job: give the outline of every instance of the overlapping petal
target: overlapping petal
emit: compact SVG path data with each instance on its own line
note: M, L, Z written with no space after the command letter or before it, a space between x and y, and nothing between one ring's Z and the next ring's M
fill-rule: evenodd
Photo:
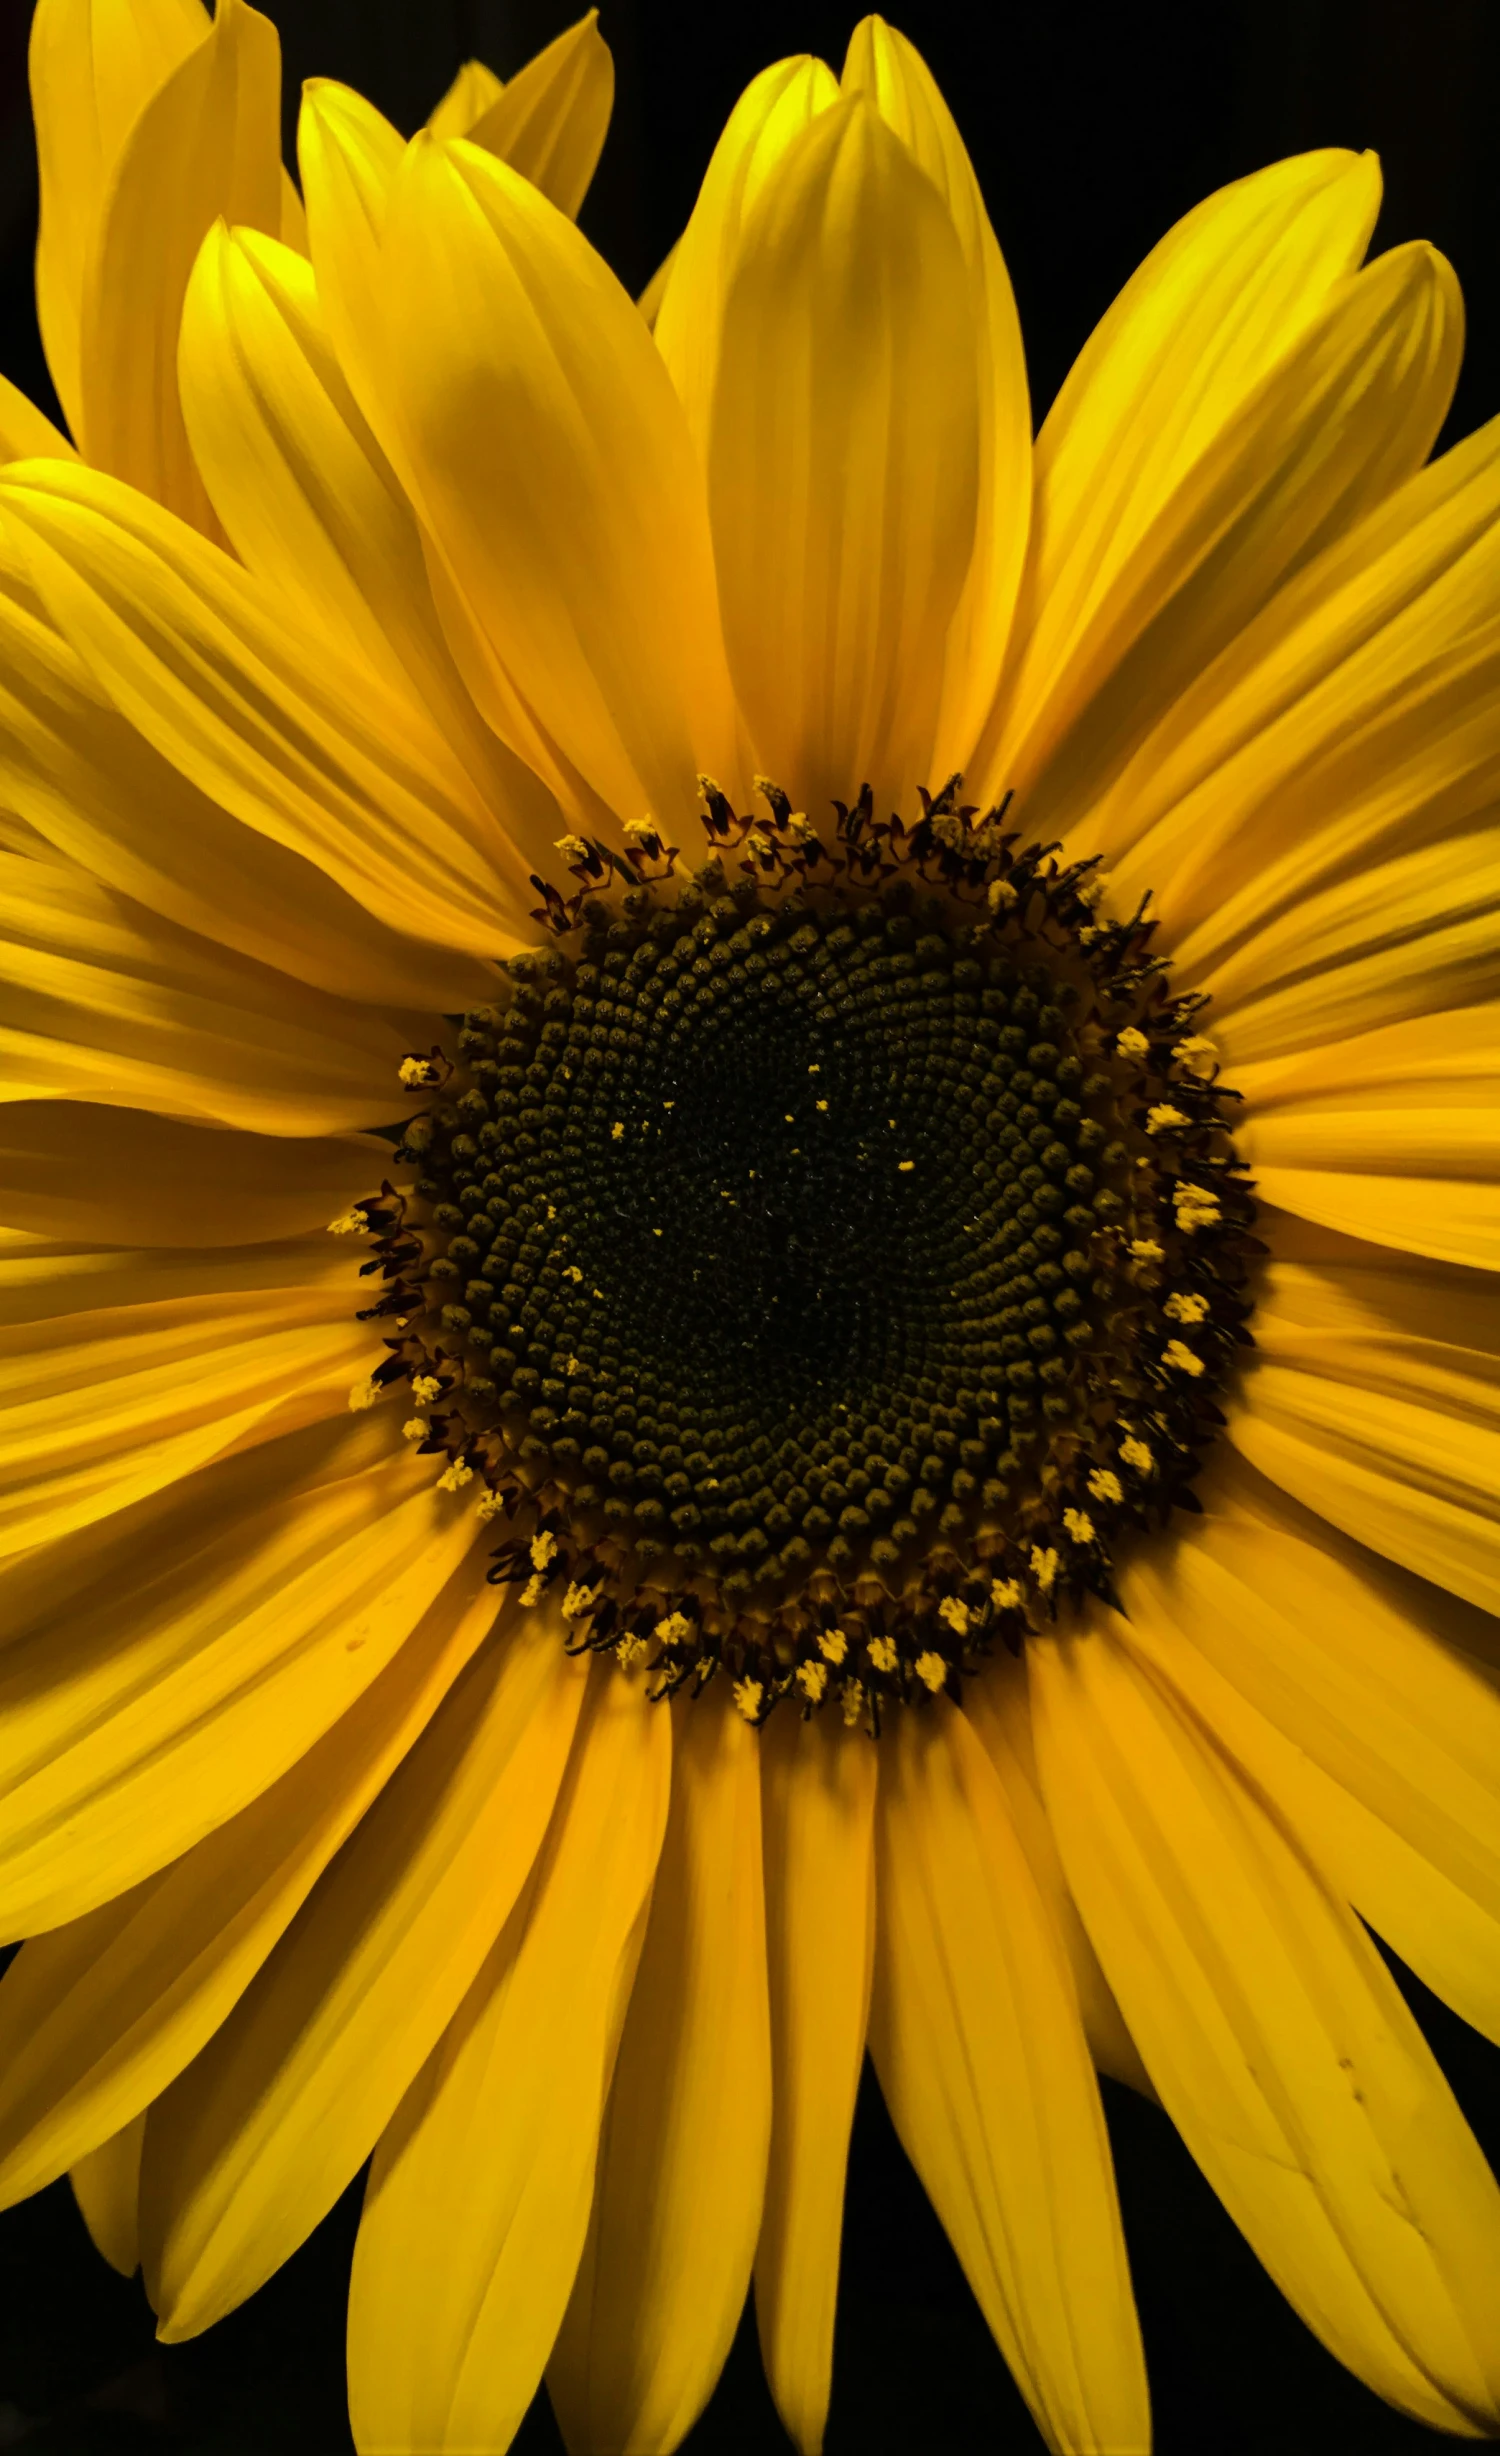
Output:
M123 1243L172 1248L186 1239L211 1248L236 1247L324 1226L381 1181L391 1147L361 1135L296 1139L201 1128L155 1114L63 1101L0 1104L0 1217L12 1228L42 1237L97 1243L103 1226ZM107 1216L101 1216L101 1195L107 1192Z
M509 164L570 218L576 218L593 177L608 128L614 98L614 70L611 52L598 30L598 11L592 8L576 25L564 31L523 67L465 127L430 128L433 135L463 136Z

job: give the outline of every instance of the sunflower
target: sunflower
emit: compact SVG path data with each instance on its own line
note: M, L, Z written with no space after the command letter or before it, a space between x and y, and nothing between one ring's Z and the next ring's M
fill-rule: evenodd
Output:
M1146 2449L1148 2395L1096 2073L1155 2096L1276 2282L1335 2356L1406 2413L1461 2436L1500 2429L1500 2194L1364 1922L1464 2018L1500 2038L1497 1030L1500 424L1427 463L1456 380L1462 309L1449 267L1420 244L1362 263L1380 193L1371 158L1315 152L1212 195L1161 241L1086 345L1034 444L1011 288L953 118L911 44L867 18L842 71L786 60L746 90L643 314L571 223L600 130L597 35L579 29L540 115L468 81L410 146L348 90L308 88L298 146L308 236L268 170L248 227L227 130L265 87L263 20L132 10L133 133L85 158L51 65L75 13L42 0L43 326L83 462L44 438L1 481L5 833L0 1898L22 1948L0 1984L0 2188L12 2201L69 2171L95 2239L181 2340L249 2296L371 2159L350 2293L350 2404L361 2451L504 2450L543 2378L571 2449L670 2451L709 2398L752 2282L768 2381L803 2456L825 2427L849 2122L867 2044L894 2121L1050 2447ZM161 245L137 301L113 277L152 165ZM177 100L185 155L142 136Z

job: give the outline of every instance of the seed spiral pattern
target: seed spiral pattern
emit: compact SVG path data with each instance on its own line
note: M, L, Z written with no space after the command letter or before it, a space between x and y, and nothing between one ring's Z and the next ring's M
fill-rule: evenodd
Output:
M406 1427L455 1490L477 1479L484 1514L520 1520L491 1569L531 1603L556 1584L577 1643L649 1660L660 1695L726 1667L742 1712L757 1722L785 1695L871 1725L890 1701L956 1690L997 1637L1013 1646L1070 1591L1110 1595L1114 1543L1182 1502L1219 1414L1214 1397L1244 1331L1253 1206L1222 1122L1225 1100L1192 1029L1201 1002L1171 998L1144 919L1101 924L1091 866L1065 866L944 791L911 830L842 804L833 852L769 785L769 819L746 820L704 779L711 859L688 880L650 828L636 828L626 857L568 838L576 894L537 883L554 944L511 961L495 1003L464 1016L454 1049L409 1057L402 1077L438 1093L397 1152L422 1173L357 1207L389 1286L367 1318L397 1317L379 1382L407 1378L423 1411Z

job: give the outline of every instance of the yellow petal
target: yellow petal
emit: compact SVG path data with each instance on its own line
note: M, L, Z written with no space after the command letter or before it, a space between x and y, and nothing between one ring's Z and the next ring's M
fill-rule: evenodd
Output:
M966 767L999 682L1027 545L1032 497L1032 423L1023 345L1011 284L970 160L947 103L925 62L907 38L873 15L862 20L851 39L842 77L843 91L866 93L947 202L963 254L977 347L978 481L974 555L948 634L943 697L931 767L935 781Z
M1068 1881L1161 2099L1205 2175L1275 2280L1322 2341L1383 2397L1429 2424L1476 2435L1500 2424L1500 2337L1493 2308L1500 2269L1500 2194L1401 1995L1358 1921L1319 1876L1275 1814L1192 1717L1134 1663L1101 1610L1093 1627L1028 1650L1040 1771Z
M124 1242L171 1246L185 1239L217 1247L289 1235L325 1224L374 1187L389 1162L389 1146L364 1136L299 1140L201 1129L145 1113L52 1101L0 1105L0 1218L13 1227L90 1243L106 1233Z
M417 140L394 187L382 264L387 320L384 376L426 525L495 665L608 805L627 816L649 808L673 829L693 817L698 769L734 776L733 714L720 640L702 488L676 397L636 308L585 240L527 181L486 153Z
M402 1051L419 1045L423 1017L387 1015L311 989L150 914L69 863L0 853L0 1097L10 1100L62 1097L158 1111L179 1117L281 1135L324 1134L381 1123L400 1102L397 1072Z
M318 296L347 381L386 450L391 448L367 358L368 345L381 324L381 254L390 189L406 148L399 133L364 97L328 79L306 80L298 124L298 154Z
M594 1667L582 1724L534 1876L464 2002L389 2125L374 2158L354 2260L349 2313L350 2413L361 2456L399 2447L477 2456L507 2449L537 2388L571 2289L587 2226L600 2124L619 2032L636 1966L669 1799L670 1717L646 1704L637 1686L608 1664Z
M874 1936L873 1822L877 1765L873 1746L852 1744L827 1713L802 1720L790 1713L775 1715L761 1738L767 1934L771 2029L772 2125L764 2213L755 2259L755 2304L764 2369L783 2424L802 2456L821 2456L830 2389L847 2155L867 2029Z
M671 1801L645 1940L622 2035L601 2139L589 2236L546 2377L554 2409L570 2447L639 2450L675 2448L705 2405L733 2340L748 2289L762 2205L772 2105L757 1735L737 1714L721 1680L705 1697L675 1707Z
M745 226L724 317L709 455L710 501L731 668L757 756L767 772L819 821L868 781L880 807L914 807L915 788L928 780L943 677L943 642L974 550L978 417L971 291L952 217L936 190L870 104L857 97L818 114L770 168Z
M677 256L680 242L676 242L638 297L637 305L648 327L655 327L662 302Z
M1236 1129L1236 1142L1269 1202L1350 1233L1454 1262L1500 1268L1500 1005L1490 1003L1393 1023L1356 1037L1243 1068L1248 1113Z
M965 1713L999 1776L1019 1841L1051 1925L1067 1952L1085 2035L1095 2067L1152 2098L1155 2094L1068 1890L1042 1798L1036 1766L1024 1660L1005 1654L991 1661L965 1694Z
M486 1000L494 981L477 960L409 937L381 924L315 864L245 825L171 766L109 702L44 611L17 564L0 573L0 791L38 834L27 848L33 856L52 846L115 888L168 919L318 988L369 1001L445 1011Z
M1140 1554L1121 1574L1129 1624L1121 1640L1171 1682L1284 1814L1328 1878L1441 1997L1493 2039L1500 2040L1500 1805L1494 1775L1500 1759L1500 1706L1492 1683L1433 1632L1424 1589L1338 1538L1294 1502L1278 1525L1256 1495L1247 1509L1239 1498L1250 1474L1231 1467L1202 1491L1208 1513L1186 1541Z
M640 302L682 403L698 458L706 464L725 297L737 258L744 221L776 163L810 120L838 99L838 83L824 62L804 55L779 62L757 74L737 101L715 146L689 221L670 258L659 269L651 287L661 286L654 313L647 311L647 293Z
M466 135L474 122L498 99L504 90L503 81L486 65L477 59L470 59L462 64L441 99L429 115L426 125L435 138L447 139Z
M257 1799L153 1877L84 1917L25 1944L0 1981L0 2037L7 2041L0 2084L0 2201L23 2198L93 2154L175 2079L219 2027L338 1849L393 1773L496 1618L481 1555L474 1570L453 1581L381 1675L330 1731Z
M429 1487L412 1493L413 1466L401 1459L340 1486L281 1498L167 1566L153 1586L97 1600L63 1631L7 1648L0 1677L6 1712L6 1793L0 1809L0 1926L11 1936L63 1923L123 1891L202 1838L277 1779L360 1695L410 1634L470 1546L474 1518Z
M1206 198L1159 242L1096 327L1060 391L1038 437L1032 557L1025 590L1033 615L970 778L977 789L1019 774L1018 753L1040 723L1055 740L1062 716L1078 699L1067 679L1102 607L1185 482L1321 311L1330 288L1359 263L1379 209L1380 181L1375 159L1330 149L1273 165Z
M24 393L7 378L0 376L0 462L35 457L54 457L71 460L77 457L73 446L45 414L34 406Z
M50 614L118 708L186 777L250 826L323 867L347 892L395 929L482 954L509 945L525 872L518 854L507 877L491 861L497 833L475 796L461 796L457 769L434 774L422 742L403 735L399 707L383 702L329 641L302 629L286 604L169 514L92 470L36 461L17 465L0 477L0 494Z
M379 691L400 698L402 728L440 775L455 756L481 800L487 849L498 872L515 874L517 846L528 869L548 859L564 824L553 798L481 720L452 660L433 599L418 525L404 491L351 394L332 347L310 264L253 231L229 232L220 226L205 238L185 302L180 353L183 410L197 461L226 532L246 566L298 609L310 628L373 670ZM515 917L529 939L534 892L528 889Z
M526 1882L551 1813L577 1721L584 1672L565 1655L557 1626L529 1621L473 1661L261 1971L200 2055L151 2108L142 2182L142 2243L147 2286L167 2342L194 2336L252 2293L311 2231L362 2164L470 1986ZM496 1602L479 1569L464 1579L477 1613L493 1620Z
M1129 752L1221 648L1235 641L1292 571L1351 528L1423 463L1447 409L1461 353L1462 304L1450 266L1423 243L1392 251L1332 291L1322 313L1244 402L1165 503L1107 594L1096 602L1026 740L1013 746L1005 777L1015 777L1037 825L1049 832L1089 810ZM1341 437L1337 454L1325 449L1330 431Z
M525 176L568 217L575 220L594 174L610 121L615 84L612 54L598 31L597 10L593 9L528 62L466 128L429 128L435 136L466 136Z
M284 165L281 172L281 208L278 234L282 244L305 258L309 253L306 215L300 193Z
M184 430L177 391L176 346L186 283L203 234L219 215L275 234L281 220L280 51L274 24L242 0L221 0L210 35L183 60L145 107L123 145L85 273L80 336L80 448L93 465L126 480L201 528L214 526Z
M82 2159L70 2171L70 2183L94 2245L122 2275L131 2276L139 2265L138 2214L139 2172L145 2120L143 2113Z
M124 9L111 0L40 0L31 22L30 81L37 142L41 204L36 273L38 315L53 384L76 433L80 411L79 336L85 277L123 146L145 106L175 70L210 34L210 19L200 0L142 0Z
M1107 2456L1145 2455L1150 2439L1146 2380L1103 2116L1064 1949L1036 1887L998 1774L962 1715L942 1706L896 1716L883 1735L877 1819L877 1936L870 2042L886 2103L1020 2388L1050 2446Z

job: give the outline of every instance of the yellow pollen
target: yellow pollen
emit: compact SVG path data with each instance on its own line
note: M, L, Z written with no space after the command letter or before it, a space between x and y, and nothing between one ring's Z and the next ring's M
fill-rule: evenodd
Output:
M351 1411L362 1412L376 1405L384 1392L372 1379L368 1378L352 1386L348 1395L348 1406Z
M575 1283L581 1283L584 1276L580 1267L575 1264L565 1267L562 1274L564 1278Z
M611 1126L611 1140L618 1141L623 1139L625 1130L623 1122L617 1121Z
M1130 1057L1144 1056L1149 1051L1150 1043L1147 1036L1136 1027L1130 1025L1118 1033L1116 1040L1116 1049L1122 1055Z
M811 1074L816 1074L822 1071L819 1063L810 1063L807 1070Z
M734 1683L732 1691L733 1701L741 1716L748 1722L754 1723L760 1714L764 1693L763 1682L750 1678L743 1678Z
M1019 1610L1023 1603L1023 1590L1018 1580L1011 1578L993 1580L991 1590L991 1601L996 1608L1002 1610Z
M913 1161L909 1160L904 1160L898 1164L898 1173L907 1173L912 1171L915 1165Z
M1030 1553L1030 1568L1039 1588L1044 1595L1050 1593L1061 1565L1060 1557L1055 1549L1033 1546Z
M1163 1309L1168 1317L1185 1325L1197 1325L1206 1318L1208 1311L1208 1300L1204 1296L1195 1294L1173 1293L1166 1298Z
M596 1590L592 1586L575 1582L567 1587L561 1606L563 1617L569 1621L584 1617L592 1610L596 1597Z
M613 1650L618 1662L623 1669L630 1670L648 1652L648 1640L638 1633L627 1633L616 1642Z
M825 1663L807 1661L798 1666L796 1676L797 1684L812 1704L820 1703L827 1687L828 1671Z
M540 1571L548 1567L557 1556L558 1548L556 1536L551 1531L543 1530L532 1536L530 1547L530 1557L533 1569Z
M824 1112L828 1110L829 1104L826 1099L819 1099L816 1104L817 1111Z
M1069 1536L1076 1544L1083 1545L1091 1544L1095 1539L1095 1528L1092 1520L1086 1512L1070 1507L1063 1512L1063 1524Z
M411 1384L413 1399L421 1406L427 1406L441 1394L441 1382L433 1375L418 1375Z
M878 1672L888 1674L896 1670L898 1662L897 1650L893 1641L885 1637L877 1637L870 1641L868 1649L871 1665Z
M926 1650L916 1658L915 1668L919 1677L934 1695L945 1686L949 1675L949 1666L942 1655L932 1650Z
M398 1069L398 1079L406 1088L429 1087L437 1083L438 1077L437 1070L430 1059L414 1055L407 1055L401 1062Z
M1171 1131L1187 1126L1191 1122L1186 1114L1170 1103L1163 1103L1153 1106L1147 1113L1146 1132L1154 1134Z
M988 908L995 915L1008 910L1018 902L1017 889L1007 880L998 880L991 883L987 893Z
M477 1505L477 1514L481 1522L488 1522L502 1513L504 1506L503 1498L497 1493L487 1489L481 1496Z
M437 1489L450 1492L457 1491L473 1480L473 1470L462 1458L453 1460L437 1480Z
M659 832L656 822L648 811L640 819L624 821L622 831L627 845L632 849L643 849L653 840L659 840Z
M1149 1447L1137 1437L1132 1435L1123 1440L1120 1446L1120 1455L1123 1462L1144 1476L1155 1472L1154 1455Z
M658 1643L668 1647L685 1643L694 1636L694 1628L692 1623L683 1613L674 1611L657 1622L654 1633Z
M969 1607L959 1598L950 1596L942 1599L938 1607L938 1617L961 1639L967 1635L971 1618Z
M555 849L570 863L589 861L590 852L586 842L575 834L567 833L555 841Z
M851 1679L844 1684L841 1694L842 1715L845 1725L852 1728L859 1720L864 1708L865 1694L863 1685L858 1679Z
M1092 1496L1103 1503L1120 1504L1124 1498L1123 1488L1117 1476L1109 1469L1096 1469L1088 1476L1088 1489Z
M425 1440L428 1436L430 1428L428 1422L423 1417L414 1417L406 1422L402 1428L403 1438L409 1442L419 1442Z
M1173 1054L1192 1073L1201 1079L1212 1073L1218 1054L1215 1042L1203 1035L1193 1035L1176 1044Z
M524 1608L531 1608L540 1600L545 1582L540 1575L533 1575L522 1589L518 1599L520 1606Z
M336 1235L343 1235L363 1231L366 1225L365 1218L361 1212L350 1210L328 1223L326 1232Z
M841 1629L822 1631L818 1638L819 1650L828 1662L836 1666L842 1664L846 1658L848 1649L847 1634Z
M1164 1248L1153 1239L1136 1239L1131 1242L1129 1249L1130 1257L1139 1262L1152 1264L1159 1263L1165 1259Z
M1189 1235L1199 1228L1216 1224L1221 1216L1219 1198L1211 1191L1180 1181L1172 1188L1176 1226Z
M1193 1378L1201 1376L1205 1369L1202 1360L1181 1341L1173 1339L1163 1352L1162 1362L1166 1365Z

